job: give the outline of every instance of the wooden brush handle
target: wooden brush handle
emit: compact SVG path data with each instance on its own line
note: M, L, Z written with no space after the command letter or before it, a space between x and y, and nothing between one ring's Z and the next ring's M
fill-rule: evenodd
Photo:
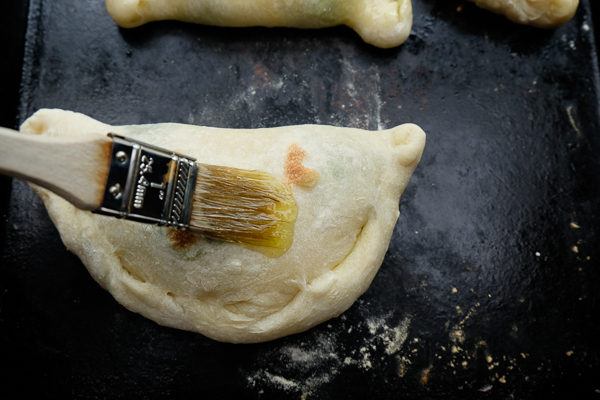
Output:
M108 172L113 140L105 135L65 138L56 138L21 134L16 131L0 127L0 173L16 178L23 179L41 186L52 191L83 210L95 210L101 206Z

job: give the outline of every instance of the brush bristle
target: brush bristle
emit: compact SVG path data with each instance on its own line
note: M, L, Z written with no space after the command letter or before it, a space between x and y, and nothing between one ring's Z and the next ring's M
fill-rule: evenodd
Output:
M288 250L292 242L294 225L297 214L296 204L290 189L273 176L265 172L244 170L232 168L198 164L198 175L191 215L190 228L199 232L204 236L224 241L275 249L278 254Z

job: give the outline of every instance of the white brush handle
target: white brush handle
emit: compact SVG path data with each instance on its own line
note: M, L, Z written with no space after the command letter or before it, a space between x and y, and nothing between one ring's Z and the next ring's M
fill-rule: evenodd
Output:
M56 138L21 134L16 131L0 127L0 174L29 181L52 191L83 210L96 210L101 206L108 172L113 140L109 137L100 135L69 138Z

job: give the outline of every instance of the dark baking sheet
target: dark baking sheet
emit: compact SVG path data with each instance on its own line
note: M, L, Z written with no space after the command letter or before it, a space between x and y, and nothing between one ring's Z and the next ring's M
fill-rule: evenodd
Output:
M133 30L119 29L106 14L103 0L31 0L31 4L3 1L0 8L2 40L2 125L15 126L39 108L56 107L78 111L108 123L123 124L171 121L223 127L252 128L311 123L378 129L412 121L429 133L424 156L400 202L401 214L387 256L371 287L347 312L304 333L257 345L226 345L192 333L162 327L120 306L92 280L77 258L66 251L41 202L22 181L0 179L0 344L3 370L0 388L1 398L94 399L236 398L247 399L438 399L534 399L560 395L583 399L600 399L600 242L599 235L600 187L599 76L591 0L582 0L574 20L556 30L542 30L514 24L465 2L450 0L413 0L414 24L410 39L399 48L384 51L365 44L349 29L341 27L316 31L285 29L223 29L172 22L158 22ZM24 16L28 12L27 41L23 43Z

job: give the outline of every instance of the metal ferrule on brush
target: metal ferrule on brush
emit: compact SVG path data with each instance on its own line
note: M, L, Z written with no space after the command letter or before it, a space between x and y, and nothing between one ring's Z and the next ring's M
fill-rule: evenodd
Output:
M109 134L113 141L109 170L101 207L94 212L147 223L170 226L179 229L187 229L189 225L198 169L195 159L184 155L114 134Z

